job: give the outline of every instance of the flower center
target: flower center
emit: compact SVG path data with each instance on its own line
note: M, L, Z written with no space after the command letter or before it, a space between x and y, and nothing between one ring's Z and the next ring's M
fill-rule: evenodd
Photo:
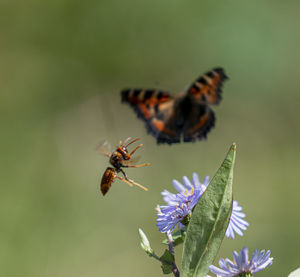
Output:
M189 191L186 189L183 194L187 197L193 195L194 193L194 187L191 187L193 188Z

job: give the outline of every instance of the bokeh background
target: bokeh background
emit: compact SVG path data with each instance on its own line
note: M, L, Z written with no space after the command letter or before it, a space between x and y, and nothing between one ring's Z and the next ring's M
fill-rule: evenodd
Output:
M244 208L251 225L245 235L234 240L225 239L220 252L221 257L231 257L232 251L247 245L251 252L256 248L271 249L275 264L258 275L263 276L285 276L300 265L299 174L299 103L300 1L196 0L187 1L179 0L126 1L116 0L58 0L36 1L1 0L0 4L1 180L0 207L0 276L60 277L131 276L162 276L159 264L146 256L139 246L138 227L142 227L158 254L163 253L162 236L155 226L155 205L163 202L160 193L163 189L172 190L171 180L198 172L202 180L205 175L213 176L234 140L238 146L234 182L234 196ZM214 108L217 118L216 127L208 134L208 140L189 144L157 146L154 139L146 133L143 122L137 119L130 107L120 103L119 89L126 87L160 88L176 93L184 89L201 74L216 66L224 67L230 79L224 86L222 103ZM140 151L141 161L152 162L151 167L127 170L129 176L149 188L147 193L117 181L105 198L99 192L99 181L108 164L107 159L96 152L95 147L104 138L114 146L127 136L143 138L144 147ZM178 249L178 264L182 250Z

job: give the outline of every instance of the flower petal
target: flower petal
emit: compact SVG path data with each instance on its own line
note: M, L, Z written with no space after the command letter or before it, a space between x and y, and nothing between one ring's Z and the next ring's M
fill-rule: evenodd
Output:
M273 257L270 258L270 249L265 253L264 249L261 251L255 250L252 255L250 263L248 257L248 247L244 247L239 253L233 250L233 256L234 262L226 258L225 261L222 257L219 261L219 266L222 268L218 268L212 265L208 267L211 271L219 277L230 277L245 276L252 275L259 271L260 271L269 266L273 263Z
M179 192L181 192L185 191L185 187L178 181L174 179L175 180L172 180L173 185L175 189Z

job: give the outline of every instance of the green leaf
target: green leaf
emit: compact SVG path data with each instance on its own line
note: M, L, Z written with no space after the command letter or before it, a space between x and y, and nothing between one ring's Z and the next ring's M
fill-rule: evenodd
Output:
M173 263L175 259L171 252L169 250L165 250L164 254L160 257L160 259L162 263L161 267L164 274L168 274L172 273L172 263Z
M195 207L186 233L183 249L181 272L181 277L204 277L208 271L208 266L212 264L217 254L225 234L228 225L232 207L232 189L233 171L236 149L236 145L233 143L224 161L201 198Z
M179 245L184 242L185 234L186 236L186 228L184 225L183 227L174 233L172 234L173 242L174 247L178 245ZM164 244L168 245L168 239L165 239L161 242Z
M172 266L167 264L162 263L161 267L163 272L163 274L168 274L172 273Z
M170 263L174 262L174 257L169 250L165 250L164 254L160 257L160 258L162 262L172 264Z

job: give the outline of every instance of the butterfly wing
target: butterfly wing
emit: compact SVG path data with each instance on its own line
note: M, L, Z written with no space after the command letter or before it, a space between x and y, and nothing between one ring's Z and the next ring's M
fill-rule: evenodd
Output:
M197 100L207 104L217 104L220 102L221 98L222 89L223 83L229 77L227 77L223 68L214 68L214 69L206 73L199 78L190 86L188 90L188 94L194 96Z
M159 90L154 90L132 89L126 89L122 91L121 90L122 102L128 102L132 108L133 107L138 116L139 117L144 120L148 120L156 114L158 105L167 102L173 98L167 93Z
M156 138L158 143L172 143L180 141L180 130L178 130L176 121L175 119L174 98L167 93L159 90L128 89L121 91L122 101L128 103L136 112L138 117L142 119L145 122L147 130L150 133Z
M214 113L210 108L208 105L202 104L198 104L194 103L191 107L189 115L185 123L183 136L184 140L184 142L192 142L206 138L208 132L214 127L215 123L215 117Z
M217 104L221 101L221 97L223 82L228 78L225 73L224 69L220 68L214 68L214 69L206 73L195 81L190 87L187 91L187 99L189 96L190 99L188 108L185 108L185 111L189 110L188 111L184 127L184 141L186 142L200 140L206 137L208 132L214 127L215 123L215 117L214 113L209 106L211 104Z

